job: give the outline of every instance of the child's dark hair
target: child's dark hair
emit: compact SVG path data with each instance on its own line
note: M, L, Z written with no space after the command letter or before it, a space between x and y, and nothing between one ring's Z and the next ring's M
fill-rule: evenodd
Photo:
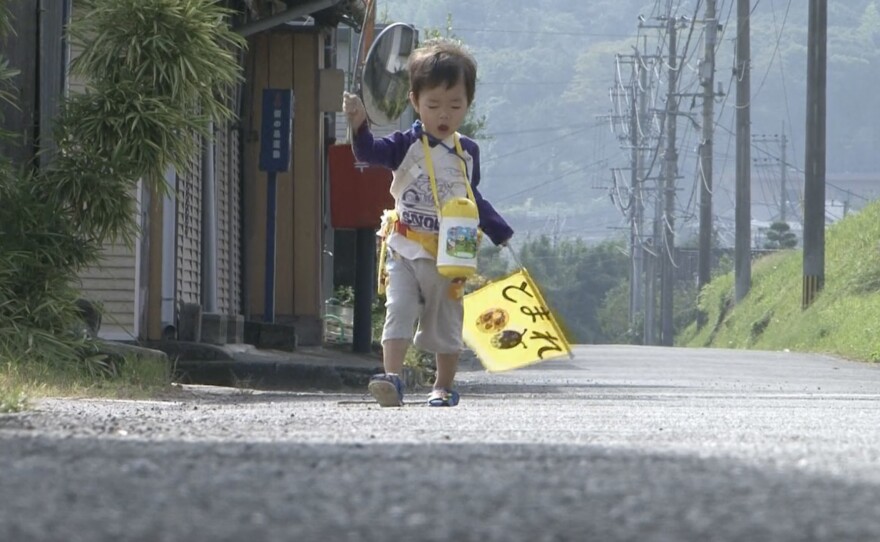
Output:
M417 99L422 90L433 88L443 85L447 88L454 86L463 78L464 85L469 106L473 101L475 93L476 73L476 62L470 53L461 45L449 39L438 38L427 41L410 55L408 65L411 92Z

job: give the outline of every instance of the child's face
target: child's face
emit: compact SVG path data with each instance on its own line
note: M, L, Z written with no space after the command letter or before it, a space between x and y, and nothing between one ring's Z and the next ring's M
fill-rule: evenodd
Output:
M432 136L439 139L444 139L452 135L461 125L464 120L469 105L463 78L461 78L457 84L448 88L443 85L423 90L417 98L410 92L410 100L415 110L419 115L423 124L425 131Z

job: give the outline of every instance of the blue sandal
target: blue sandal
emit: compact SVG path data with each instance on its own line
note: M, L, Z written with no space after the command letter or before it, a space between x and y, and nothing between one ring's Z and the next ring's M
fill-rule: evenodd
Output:
M403 406L403 383L398 375L384 373L372 376L368 384L368 390L381 407L398 407Z
M432 390L427 402L428 406L439 407L449 407L456 406L459 402L460 396L458 392L453 390L449 390L444 388L437 388Z

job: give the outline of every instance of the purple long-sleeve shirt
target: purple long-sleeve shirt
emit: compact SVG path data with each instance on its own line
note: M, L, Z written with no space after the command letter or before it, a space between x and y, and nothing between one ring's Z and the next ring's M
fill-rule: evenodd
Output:
M365 122L356 132L353 142L353 153L359 161L387 167L395 172L391 192L395 199L400 221L414 230L437 231L439 227L436 208L428 179L423 147L416 128L402 132L398 131L384 138L375 138ZM477 188L480 180L479 145L471 139L461 135L460 141L464 157L456 156L453 137L431 143L436 180L441 204L449 197L462 196L464 191L458 160L464 159L479 215L479 227L496 245L506 242L513 234L513 230L488 201L484 199ZM447 152L437 152L438 147L445 148Z

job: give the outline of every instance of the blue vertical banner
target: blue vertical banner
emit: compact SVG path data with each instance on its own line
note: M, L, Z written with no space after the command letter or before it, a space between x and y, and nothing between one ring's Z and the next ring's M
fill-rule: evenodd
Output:
M281 172L290 170L293 111L293 92L289 89L263 89L261 125L259 170L269 172Z
M291 165L292 131L294 97L291 89L263 89L259 169L267 172L266 229L265 275L264 294L264 322L274 322L275 312L276 222L276 173L289 171Z

